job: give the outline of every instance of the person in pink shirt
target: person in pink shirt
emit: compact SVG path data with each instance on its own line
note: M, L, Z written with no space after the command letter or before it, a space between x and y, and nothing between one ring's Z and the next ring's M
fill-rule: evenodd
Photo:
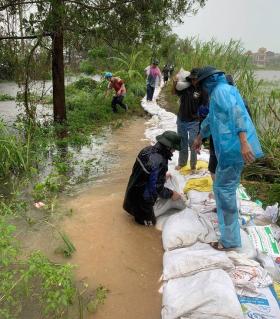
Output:
M145 70L147 74L147 82L146 80L147 88L147 101L152 101L153 99L154 92L156 85L160 86L162 76L161 73L161 72L158 66L159 62L156 58L149 67L148 65L148 67Z

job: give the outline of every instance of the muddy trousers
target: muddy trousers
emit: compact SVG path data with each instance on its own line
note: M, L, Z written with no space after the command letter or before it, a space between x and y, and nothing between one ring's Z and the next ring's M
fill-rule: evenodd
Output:
M240 180L241 173L243 168L243 164L237 164L230 166L223 167L218 163L216 170L216 176L214 184L214 192L216 201L219 226L220 231L221 235L220 240L221 244L226 248L241 247L240 228L238 217L238 213L236 193Z
M119 105L125 110L127 110L127 108L126 104L123 103L124 96L122 95L118 95L120 96L114 96L111 103L112 109L115 114L117 111L117 105Z

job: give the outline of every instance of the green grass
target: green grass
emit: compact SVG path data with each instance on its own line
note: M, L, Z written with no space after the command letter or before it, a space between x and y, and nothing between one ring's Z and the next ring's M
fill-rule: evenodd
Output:
M3 101L11 101L15 100L15 97L12 96L8 94L0 94L0 99L1 103Z
M277 202L280 203L280 183L269 183L265 182L249 181L244 180L243 179L242 184L246 189L251 196L253 201L258 199L262 201L264 205L264 206L271 205Z

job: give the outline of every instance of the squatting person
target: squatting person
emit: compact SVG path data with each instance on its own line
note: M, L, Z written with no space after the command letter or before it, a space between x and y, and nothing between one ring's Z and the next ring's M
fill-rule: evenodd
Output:
M165 131L164 133L156 137L157 143L153 146L149 146L142 149L136 159L127 187L123 207L128 213L134 216L136 222L142 225L150 226L155 225L156 221L156 216L155 218L153 207L158 197L161 197L166 199L171 198L175 200L181 199L181 195L175 191L169 189L164 186L166 179L166 174L168 170L168 160L170 160L175 150L180 150L180 144L181 140L179 135L175 132L171 131Z

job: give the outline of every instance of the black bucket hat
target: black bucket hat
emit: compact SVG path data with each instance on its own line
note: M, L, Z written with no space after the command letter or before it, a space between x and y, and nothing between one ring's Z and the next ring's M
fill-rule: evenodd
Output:
M198 77L197 79L199 82L202 81L212 75L217 74L224 74L224 72L220 70L219 70L212 66L208 66L201 68L198 73Z
M173 149L180 151L181 149L181 136L176 133L177 132L171 131L165 131L163 134L156 136L156 140L160 143L172 149Z

